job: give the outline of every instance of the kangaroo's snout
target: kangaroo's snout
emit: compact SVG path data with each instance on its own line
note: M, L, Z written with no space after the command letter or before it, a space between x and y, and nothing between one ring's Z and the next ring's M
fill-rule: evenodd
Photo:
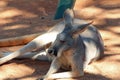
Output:
M49 49L48 52L49 54L53 54L54 52L54 50L53 49Z
M54 49L48 49L47 53L51 55L57 56L57 51Z

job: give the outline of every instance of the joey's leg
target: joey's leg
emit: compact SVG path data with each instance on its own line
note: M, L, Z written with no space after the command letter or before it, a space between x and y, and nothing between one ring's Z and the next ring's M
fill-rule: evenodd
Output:
M50 68L47 73L46 75L39 79L36 80L46 80L50 78L53 79L51 76L53 73L57 72L60 68L60 64L58 60L58 59L55 58L52 62Z

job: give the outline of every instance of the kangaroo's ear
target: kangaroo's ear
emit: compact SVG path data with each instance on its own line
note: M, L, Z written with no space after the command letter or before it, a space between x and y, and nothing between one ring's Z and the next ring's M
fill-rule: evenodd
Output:
M75 33L79 31L83 32L84 31L88 28L87 27L93 23L93 21L90 22L82 24L78 25L80 26L74 27L72 28L71 32L74 33Z
M64 13L63 18L64 16L65 24L65 25L69 25L72 24L74 16L74 13L72 9L67 9Z

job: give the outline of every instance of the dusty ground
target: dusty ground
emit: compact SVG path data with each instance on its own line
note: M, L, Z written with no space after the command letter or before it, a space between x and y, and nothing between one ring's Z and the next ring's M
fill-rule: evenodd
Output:
M61 80L120 80L120 1L118 0L88 0L77 0L77 2L74 9L76 10L75 14L77 15L75 16L86 20L94 20L93 26L94 24L100 31L104 41L105 47L105 54L106 56L99 62L94 63L90 66L88 68L85 73L85 76L80 78L74 79L58 79ZM57 4L57 0L46 0L48 1L42 0L0 0L0 39L4 39L6 38L19 36L29 34L41 32L41 33L46 31L53 25L58 22L53 20ZM47 72L48 69L50 64L47 62L34 61L29 59L19 60L14 59L5 64L0 66L0 80L34 80ZM14 51L18 49L23 46L15 46L13 47L4 47L0 49L0 51Z

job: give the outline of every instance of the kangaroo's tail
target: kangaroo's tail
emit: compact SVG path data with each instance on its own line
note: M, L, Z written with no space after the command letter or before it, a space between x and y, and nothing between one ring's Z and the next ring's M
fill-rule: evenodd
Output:
M40 33L36 33L36 34L27 35L23 36L10 38L4 39L0 39L0 47L5 47L8 46L6 47L11 46L23 45L31 41L35 38L40 35Z

